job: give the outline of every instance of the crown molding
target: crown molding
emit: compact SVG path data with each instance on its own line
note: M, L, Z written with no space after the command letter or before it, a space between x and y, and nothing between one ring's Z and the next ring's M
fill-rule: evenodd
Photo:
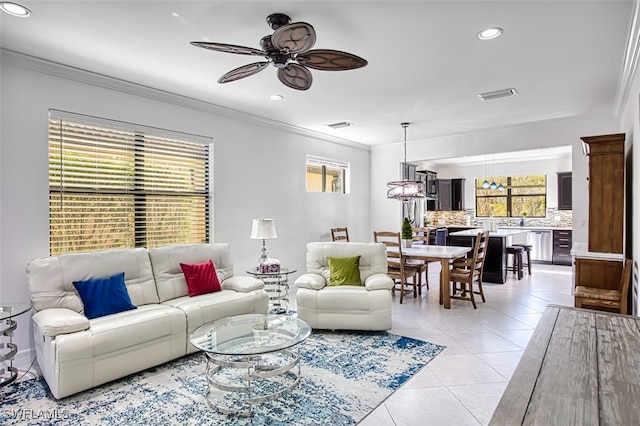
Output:
M624 55L615 101L614 100L613 114L615 117L620 118L629 97L636 72L640 53L640 4L638 0L635 0L633 13L632 13L628 39Z
M104 88L196 110L277 130L365 151L370 151L370 147L360 143L303 128L286 123L255 115L197 99L116 78L75 67L6 49L0 49L0 61L5 64L91 85Z

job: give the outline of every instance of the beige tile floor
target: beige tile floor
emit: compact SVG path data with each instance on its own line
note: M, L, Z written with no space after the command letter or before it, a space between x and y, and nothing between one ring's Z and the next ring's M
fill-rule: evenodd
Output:
M538 264L534 264L532 274L519 281L511 274L504 285L486 283L483 287L487 301L474 310L470 302L452 299L452 309L447 310L438 305L438 263L431 263L429 277L431 289L419 299L406 298L401 306L395 294L393 308L393 327L391 332L447 346L447 348L361 422L362 426L437 425L487 425L497 404L547 303L574 306L571 291L572 271L570 267Z

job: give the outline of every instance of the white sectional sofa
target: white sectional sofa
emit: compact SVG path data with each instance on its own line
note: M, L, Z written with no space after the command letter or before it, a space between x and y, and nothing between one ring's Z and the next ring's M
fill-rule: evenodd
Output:
M230 246L221 243L175 245L147 250L142 248L70 254L32 260L27 266L27 275L33 309L33 330L38 364L54 398L61 398L166 362L197 350L189 342L189 334L202 324L233 315L268 312L268 297L262 281L246 276L234 276ZM72 282L98 277L108 277L122 272L131 302L137 308L88 320L84 314L82 301ZM180 263L199 263L213 260L222 291L190 297Z
M388 330L392 328L392 302L391 291L394 282L387 274L387 260L385 244L379 243L340 242L311 242L306 245L306 262L307 272L296 279L295 284L297 288L296 298L298 318L303 319L315 329L373 330L377 331ZM327 257L342 258L360 256L359 263L360 285L329 285L330 269Z

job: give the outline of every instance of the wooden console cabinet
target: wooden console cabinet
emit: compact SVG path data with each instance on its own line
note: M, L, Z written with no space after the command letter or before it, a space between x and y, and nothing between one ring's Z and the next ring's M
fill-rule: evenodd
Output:
M589 252L615 253L623 253L624 225L624 204L625 182L624 177L625 163L624 158L625 150L624 146L625 133L587 137L582 137L589 160L589 209L588 248Z

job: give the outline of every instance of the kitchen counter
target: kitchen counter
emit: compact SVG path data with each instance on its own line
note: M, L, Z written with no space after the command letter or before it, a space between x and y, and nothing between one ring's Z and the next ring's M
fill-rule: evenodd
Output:
M516 228L500 228L496 231L489 231L489 237L495 237L506 238L511 236L523 234L527 233L531 230L520 227ZM459 236L474 237L478 235L476 234L483 232L482 228L473 229L455 232L449 234L450 237L461 237Z

